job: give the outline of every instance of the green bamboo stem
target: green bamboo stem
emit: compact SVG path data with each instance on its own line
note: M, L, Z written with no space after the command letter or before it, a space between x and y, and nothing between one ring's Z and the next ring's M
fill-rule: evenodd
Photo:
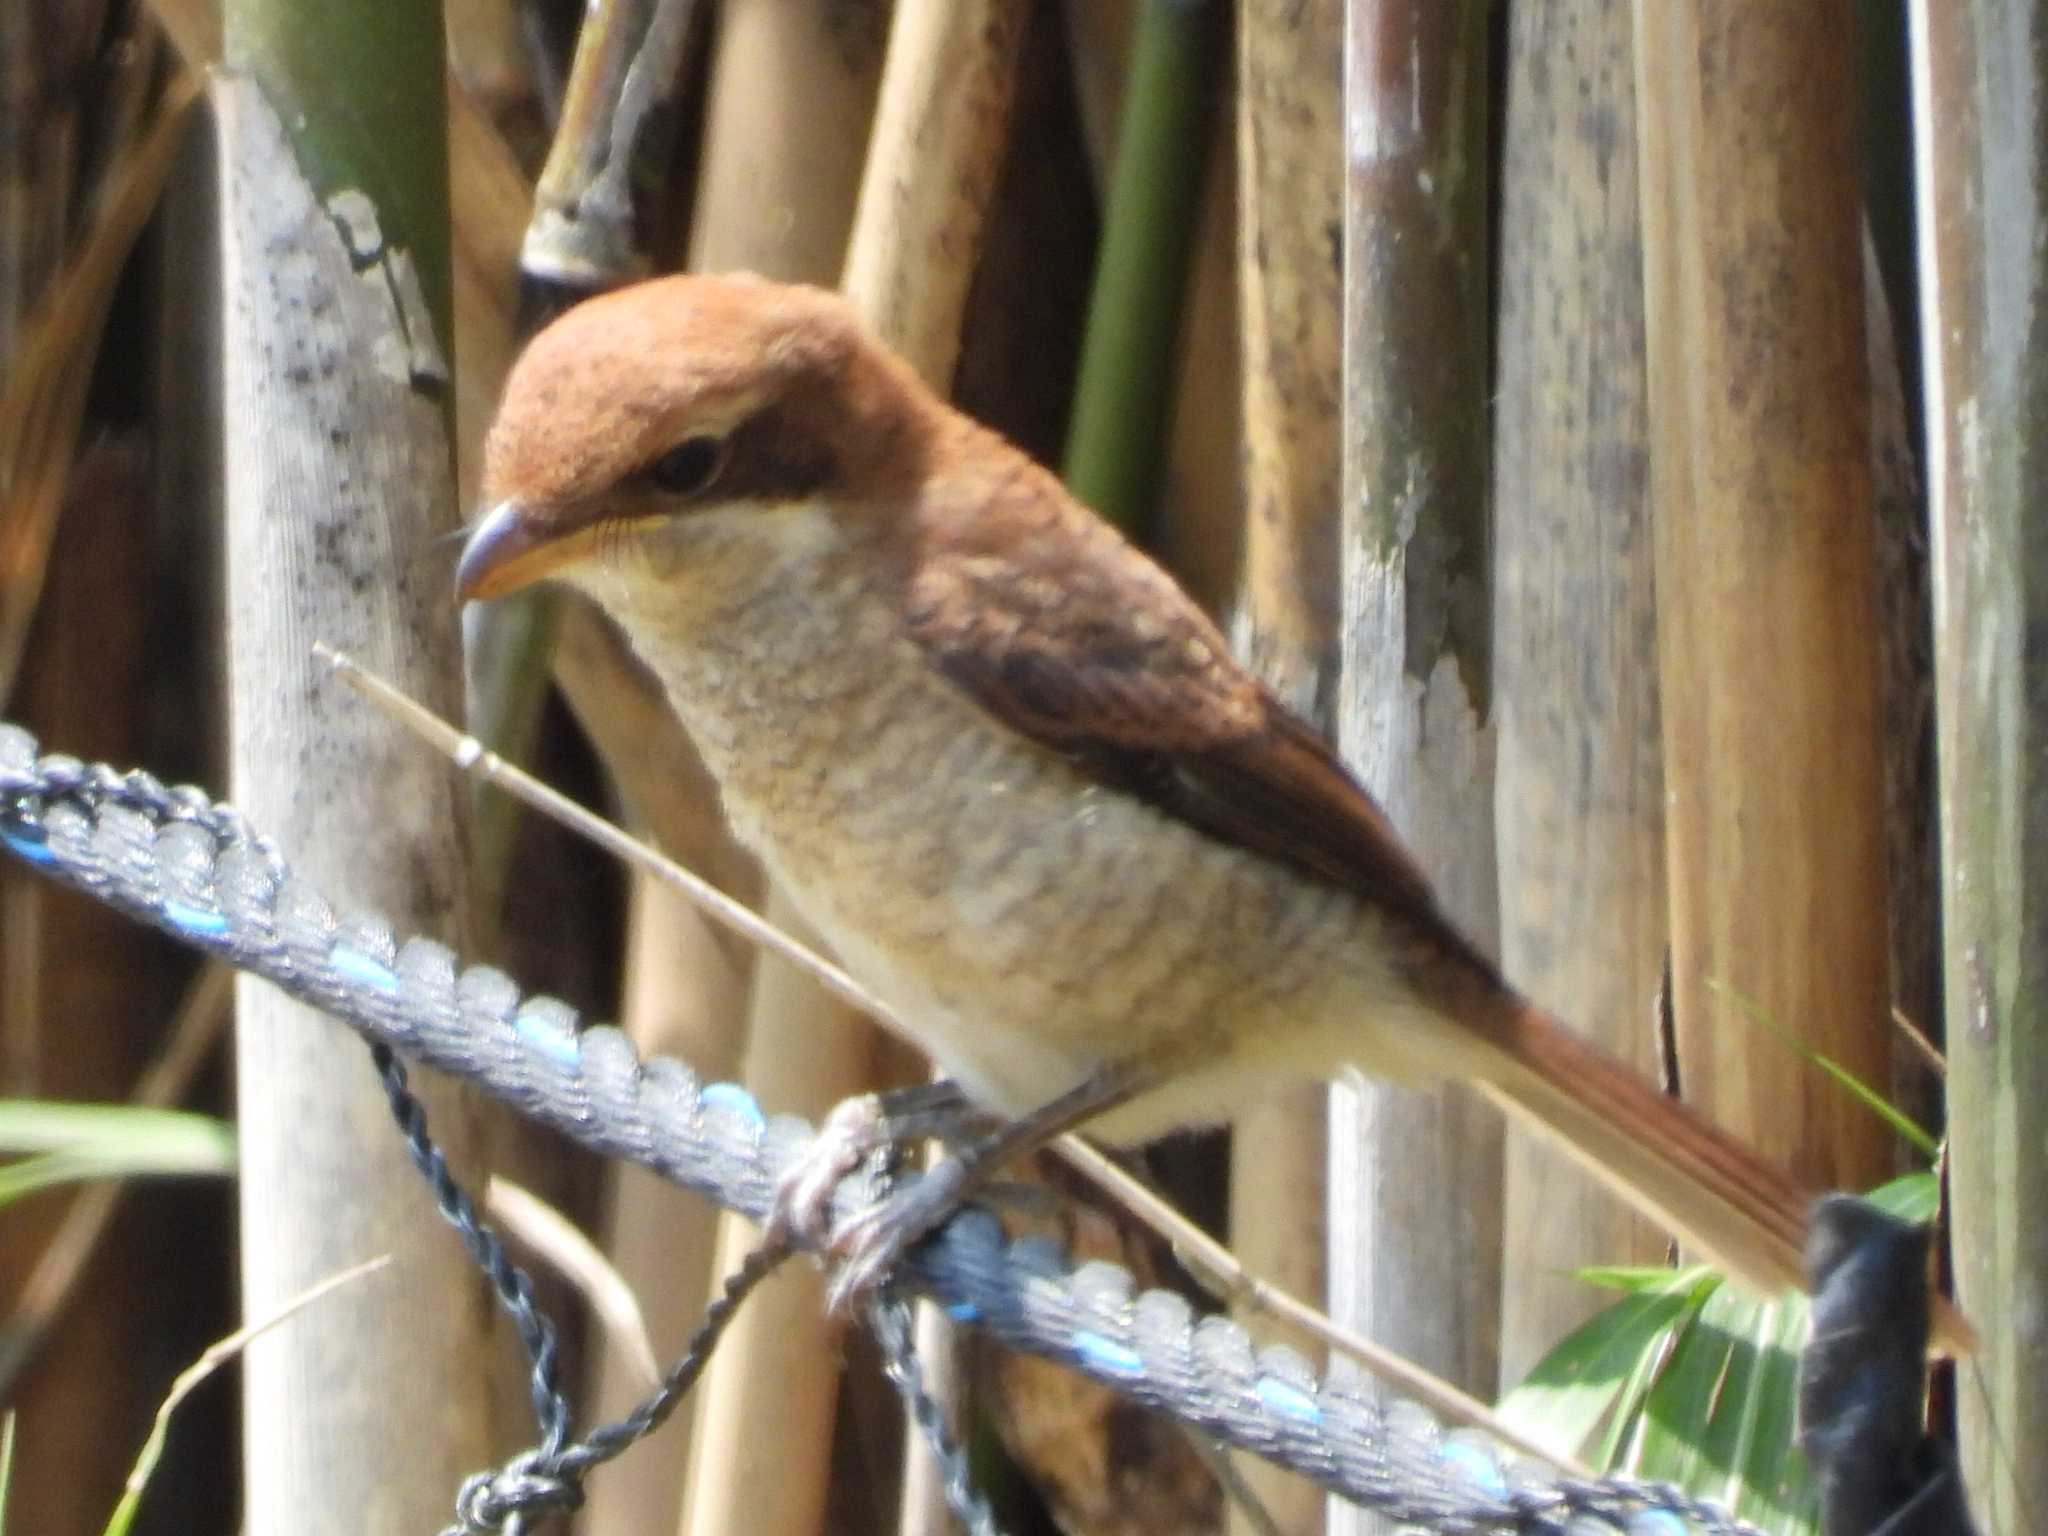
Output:
M231 71L252 75L274 103L313 191L323 199L343 189L359 190L375 209L385 243L410 251L442 358L452 357L452 295L443 29L439 4L333 5L310 0L228 0L223 10L225 63Z
M1157 494L1171 396L1172 364L1196 230L1195 209L1205 175L1224 11L1210 0L1145 0L1138 22L1073 404L1064 462L1067 482L1081 499L1128 531L1142 532Z
M1102 247L1087 315L1065 454L1067 481L1077 496L1128 532L1143 530L1157 494L1182 306L1196 230L1194 215L1210 144L1209 126L1224 15L1210 0L1146 0L1134 40L1112 175L1104 205Z

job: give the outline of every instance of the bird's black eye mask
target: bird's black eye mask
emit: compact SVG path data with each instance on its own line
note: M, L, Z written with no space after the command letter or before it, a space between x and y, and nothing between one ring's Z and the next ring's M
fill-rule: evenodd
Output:
M667 450L644 471L646 477L662 494L687 499L702 496L714 486L725 470L729 456L729 438L701 434L687 437Z
M833 479L837 467L827 446L799 428L780 410L768 407L745 419L727 435L691 434L669 446L639 473L645 484L664 497L687 503L756 501L777 503L803 499L817 493Z

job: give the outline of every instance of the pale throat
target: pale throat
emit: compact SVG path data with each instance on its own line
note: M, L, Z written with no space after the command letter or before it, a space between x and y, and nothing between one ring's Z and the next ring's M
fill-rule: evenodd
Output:
M709 758L722 758L738 733L776 733L796 726L795 712L823 707L846 687L854 670L871 670L875 657L887 654L895 624L873 572L822 502L739 502L684 513L665 526L639 533L562 574L615 618Z

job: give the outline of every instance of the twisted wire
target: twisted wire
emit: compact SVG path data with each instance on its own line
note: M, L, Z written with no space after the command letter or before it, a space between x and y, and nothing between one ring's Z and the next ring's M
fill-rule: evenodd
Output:
M1001 1536L994 1513L974 1482L969 1456L952 1434L941 1407L926 1386L916 1349L909 1305L900 1296L888 1295L868 1307L868 1325L881 1350L884 1372L904 1402L913 1423L920 1429L941 1469L943 1488L949 1505L972 1536Z
M529 1389L541 1435L540 1456L550 1459L560 1452L567 1438L572 1413L559 1381L559 1355L554 1329L536 1305L530 1277L510 1259L494 1229L480 1218L471 1199L449 1172L444 1154L428 1135L424 1108L410 1090L405 1070L388 1045L374 1040L369 1048L393 1114L415 1164L427 1182L444 1219L456 1231L466 1251L490 1281L502 1307L512 1319L529 1359Z

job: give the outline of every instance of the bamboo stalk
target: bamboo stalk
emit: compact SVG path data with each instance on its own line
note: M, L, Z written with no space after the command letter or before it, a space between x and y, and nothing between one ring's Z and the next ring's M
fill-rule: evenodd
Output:
M1476 0L1348 0L1345 66L1343 625L1337 742L1426 866L1445 908L1484 952L1497 949L1498 917L1492 808L1493 743L1486 458L1489 357L1487 242L1487 7ZM1418 1090L1367 1082L1333 1101L1331 1294L1336 1315L1457 1385L1483 1393L1497 1378L1503 1133L1496 1115L1456 1084ZM1333 1508L1332 1530L1384 1530L1385 1521Z
M1869 1083L1889 1081L1888 972L1875 565L1855 107L1853 16L1846 0L1790 8L1755 0L1636 5L1647 324L1674 1001L1681 1083L1687 1095L1810 1184L1865 1186L1892 1167L1883 1127L1844 1092L1758 1038L1737 1007L1743 998Z
M684 898L643 874L633 881L620 1020L644 1058L662 1054L686 1062L707 1082L728 1080L738 1074L747 983L752 967L721 944ZM613 1266L641 1300L651 1335L669 1349L693 1327L708 1297L720 1216L716 1207L642 1167L614 1166L602 1244ZM694 1413L679 1411L639 1454L624 1457L591 1485L581 1525L587 1536L616 1536L676 1529L691 1448ZM644 1396L644 1383L633 1359L610 1341L592 1353L591 1412L605 1421L620 1416Z
M2048 1103L2048 1054L2044 1054L2042 977L2048 976L2048 927L2041 921L2048 878L2048 711L2039 638L2048 628L2048 504L2037 434L2048 400L2048 363L2028 341L2048 274L2039 234L2043 82L2048 72L2039 5L2023 0L1920 3L1911 7L1922 327L1934 558L1951 1181L1958 1297L1985 1334L1983 1350L1959 1366L1957 1394L1963 1465L1973 1511L1986 1533L2048 1529L2048 1461L2030 1449L2048 1421L2048 1337L2039 1326L2048 1274L2039 1257L2048 1204L2048 1161L2041 1156Z
M699 0L610 0L586 9L557 127L536 191L534 215L523 245L521 267L535 281L586 295L651 273L665 187L680 114L677 100Z
M718 41L695 206L690 264L696 270L750 270L788 280L831 283L844 259L881 67L881 16L815 1L741 0L726 7ZM821 1276L803 1265L757 1295L729 1333L702 1386L681 1530L705 1535L743 1529L765 1536L807 1536L824 1528L841 1371L843 1322L825 1314ZM770 1110L820 1116L835 1102L872 1086L875 1032L864 1017L779 959L764 958L754 970L753 996L746 1012L744 1082ZM717 1274L736 1268L758 1237L750 1222L721 1217L711 1264ZM779 893L770 892L765 911L771 921L790 927L795 916ZM768 1416L780 1426L770 1442L758 1432Z
M1152 521L1171 399L1168 388L1197 228L1194 215L1210 138L1203 130L1213 106L1211 89L1225 13L1207 0L1146 0L1138 17L1114 165L1105 200L1105 214L1063 464L1067 484L1081 500L1126 530L1140 535Z
M840 285L872 328L942 392L949 387L959 355L961 324L1005 154L1030 0L899 0L892 22L880 93ZM939 1528L947 1520L935 1484L919 1473L908 1488L900 1524L905 1532ZM952 1401L962 1377L949 1347L937 1368ZM942 1343L944 1329L926 1310L919 1320L919 1340L927 1346ZM911 1443L905 1454L923 1457L926 1448Z
M1340 219L1341 28L1337 1L1248 0L1239 14L1237 124L1239 287L1245 446L1244 567L1234 632L1235 647L1291 702L1328 730L1337 659L1336 522L1341 465L1339 284L1329 240ZM1247 1267L1302 1295L1321 1295L1326 1289L1327 1090L1300 1088L1247 1108L1233 1123L1230 1211L1231 1246ZM1235 1466L1254 1503L1283 1531L1309 1536L1323 1529L1323 1495L1311 1486L1242 1455ZM1233 1536L1256 1536L1262 1526L1254 1509L1234 1501L1225 1522Z
M450 327L446 141L438 6L356 13L284 0L234 0L227 13L227 72L217 84L222 173L225 536L233 725L230 783L234 798L354 901L409 930L463 938L461 789L370 716L331 708L306 643L316 635L350 646L444 710L460 697L460 658L431 547L454 523L452 425L445 413ZM489 1392L497 1343L483 1289L411 1165L359 1045L307 1008L245 978L238 993L244 1307L255 1316L365 1255L394 1254L403 1283L365 1288L253 1346L244 1362L245 1524L252 1532L430 1528L446 1516L453 1490L519 1434ZM450 1084L421 1085L437 1135L456 1166L477 1164L483 1111Z
M1160 514L1155 525L1154 550L1185 588L1212 614L1222 613L1240 587L1242 548L1245 536L1245 448L1241 403L1243 392L1236 300L1237 224L1234 84L1226 77L1211 131L1215 139L1198 219L1199 229L1189 279Z
M1002 165L1021 43L1032 0L900 0L891 29L881 90L841 286L884 340L942 391L950 381L959 348L959 328L984 224Z
M1493 476L1497 547L1498 804L1514 809L1498 826L1504 970L1516 983L1653 1078L1658 1071L1656 1009L1666 946L1666 886L1649 477L1632 31L1626 7L1524 6L1511 13L1502 202L1498 388ZM1605 1299L1570 1273L1586 1263L1653 1262L1666 1250L1662 1237L1553 1147L1511 1126L1508 1144L1501 1381L1510 1384Z
M727 1335L704 1380L681 1525L684 1536L721 1536L740 1529L759 1536L802 1536L825 1531L844 1321L824 1312L822 1273L807 1264L789 1267L756 1294ZM874 1032L863 1016L823 994L809 977L783 962L765 957L756 970L743 1078L771 1111L815 1112L872 1086ZM759 1230L741 1217L720 1218L715 1264L720 1275L734 1271L759 1241ZM816 942L779 891L771 891L766 917L809 944Z
M533 50L526 45L526 7L518 0L446 0L444 10L451 81L479 108L478 119L492 124L525 165L538 159L546 138L546 118ZM451 152L451 163L460 160Z

